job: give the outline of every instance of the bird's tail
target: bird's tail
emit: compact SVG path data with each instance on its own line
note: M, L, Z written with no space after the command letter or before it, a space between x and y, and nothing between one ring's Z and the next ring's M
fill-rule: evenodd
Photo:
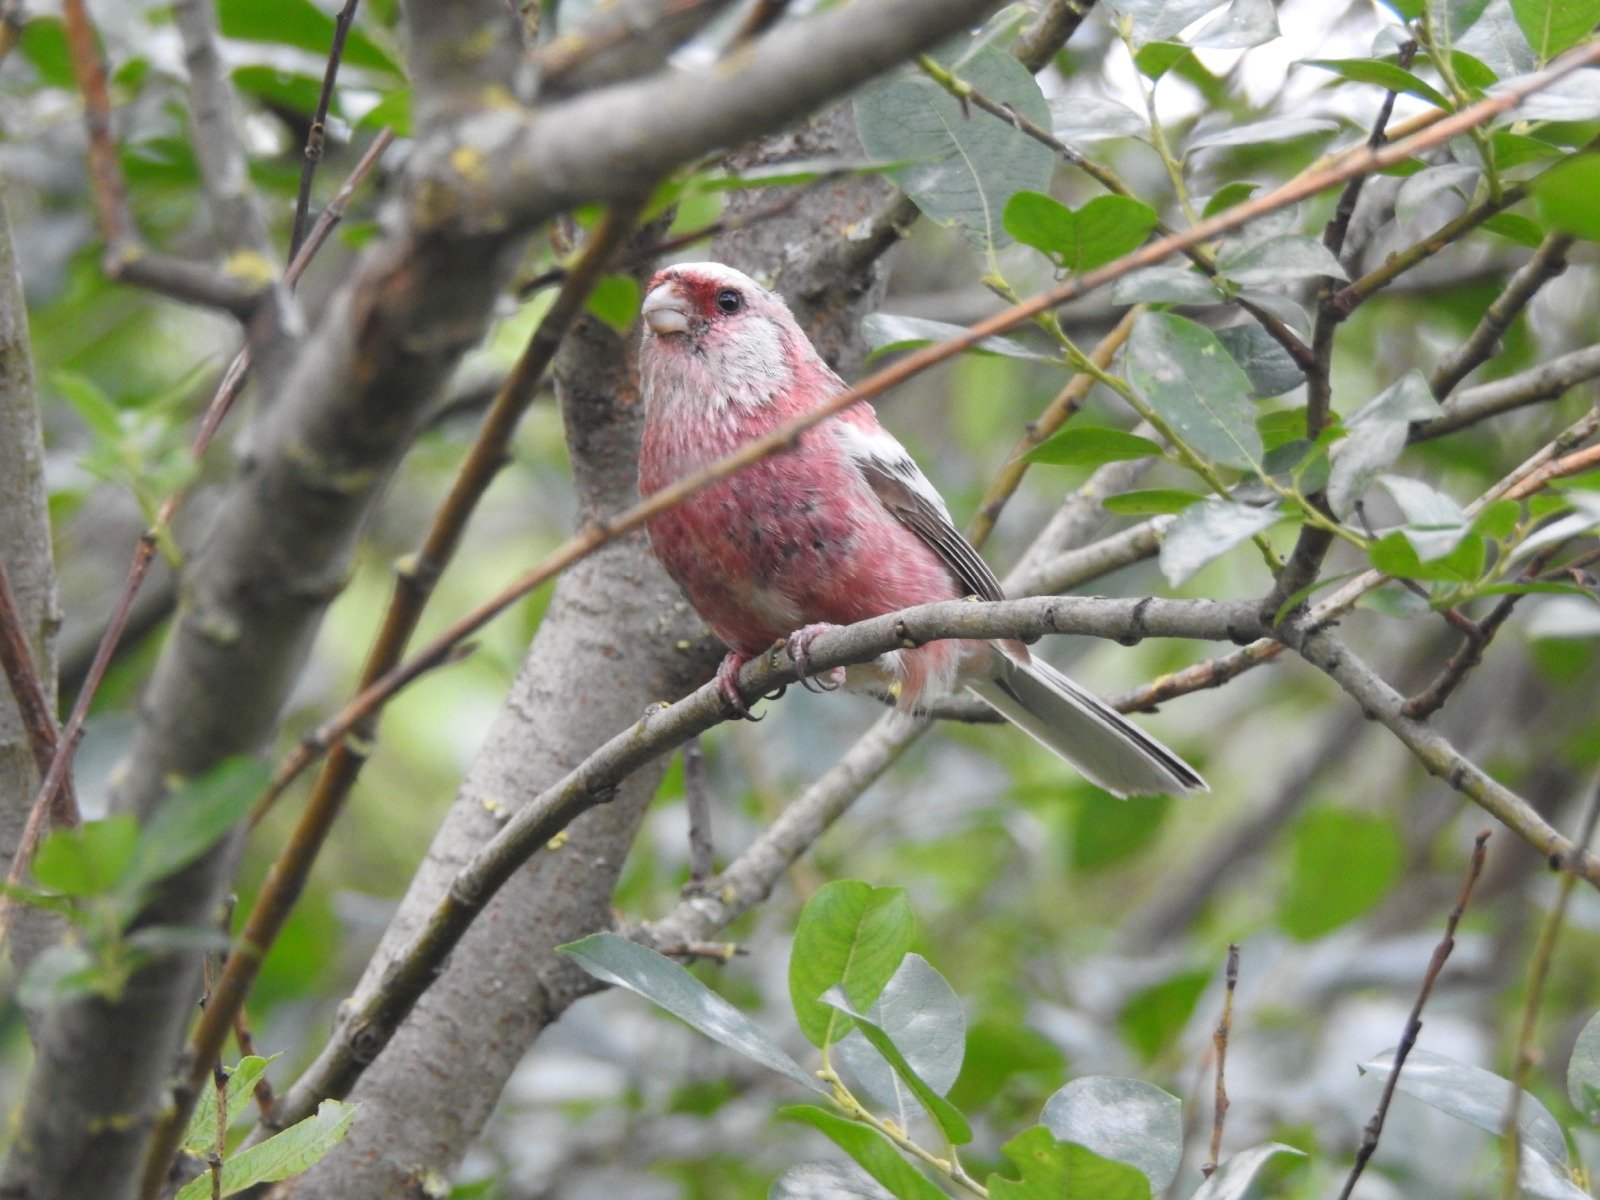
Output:
M1178 756L1082 687L1033 655L1022 662L1003 652L994 655L995 671L990 677L967 680L969 689L1032 737L1070 763L1092 782L1119 797L1210 790L1203 778Z

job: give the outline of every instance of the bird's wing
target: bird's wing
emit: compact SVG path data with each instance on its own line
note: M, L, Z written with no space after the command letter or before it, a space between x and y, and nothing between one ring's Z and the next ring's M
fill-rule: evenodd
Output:
M984 560L953 524L943 500L909 454L894 437L873 422L870 428L853 421L843 420L834 423L846 453L872 491L888 511L928 545L969 593L987 601L1005 599L1000 583Z

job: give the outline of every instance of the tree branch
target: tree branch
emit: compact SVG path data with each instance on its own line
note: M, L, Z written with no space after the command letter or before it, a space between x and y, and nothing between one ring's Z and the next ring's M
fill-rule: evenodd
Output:
M0 860L20 876L32 856L26 829L32 812L31 800L47 767L39 756L53 728L56 699L56 638L60 617L44 471L44 454L25 301L9 216L0 200L0 561L5 567L7 661L12 695L0 695ZM24 970L50 938L55 922L38 911L23 912L11 951L15 965ZM61 821L77 821L76 802L69 796L49 810ZM47 810L40 809L33 839L36 843Z
M1568 264L1567 253L1575 239L1565 234L1552 234L1545 238L1533 256L1511 276L1502 292L1489 307L1478 325L1462 344L1438 362L1428 380L1435 396L1442 399L1450 395L1467 375L1498 352L1501 338L1518 315L1545 284L1564 272Z
M1383 724L1413 753L1430 774L1437 776L1478 805L1551 861L1571 861L1573 872L1600 888L1600 858L1579 849L1546 822L1523 798L1501 784L1461 754L1446 738L1425 724L1404 716L1405 699L1341 642L1309 618L1293 618L1280 626L1279 637L1312 665L1325 673L1351 697L1370 718Z

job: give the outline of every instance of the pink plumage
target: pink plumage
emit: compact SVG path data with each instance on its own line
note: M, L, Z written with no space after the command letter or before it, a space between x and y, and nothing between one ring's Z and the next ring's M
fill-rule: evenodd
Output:
M848 624L911 606L972 595L995 600L1003 595L992 573L952 524L943 502L900 444L879 424L871 406L860 403L802 433L795 449L769 457L704 490L649 522L651 545L695 608L731 650L717 678L731 705L742 707L736 676L741 665L786 639L798 659L819 627ZM656 274L645 301L641 373L647 416L640 453L640 489L646 496L776 429L846 387L818 355L781 300L732 267L704 262L673 267ZM850 668L848 680L890 688L905 710L963 684L1116 795L1205 788L1203 780L1177 757L1015 642L942 641L888 654L864 669Z

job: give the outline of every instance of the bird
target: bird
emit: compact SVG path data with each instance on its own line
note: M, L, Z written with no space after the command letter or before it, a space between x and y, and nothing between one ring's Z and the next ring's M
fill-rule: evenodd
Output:
M646 529L653 552L728 651L716 674L717 688L732 712L749 716L737 681L743 664L784 642L804 683L809 680L808 646L822 631L918 605L967 597L997 601L1005 596L991 569L954 525L943 499L896 438L883 427L869 403L857 402L800 433L791 447L749 465L649 519ZM654 274L643 297L639 368L644 417L639 454L639 491L646 497L771 432L844 390L846 385L823 360L781 297L729 265L704 262L673 265ZM964 686L1104 790L1120 797L1210 790L1200 775L1174 753L1015 640L947 640L887 652L873 663L811 680L812 689L846 686L887 691L907 713Z

